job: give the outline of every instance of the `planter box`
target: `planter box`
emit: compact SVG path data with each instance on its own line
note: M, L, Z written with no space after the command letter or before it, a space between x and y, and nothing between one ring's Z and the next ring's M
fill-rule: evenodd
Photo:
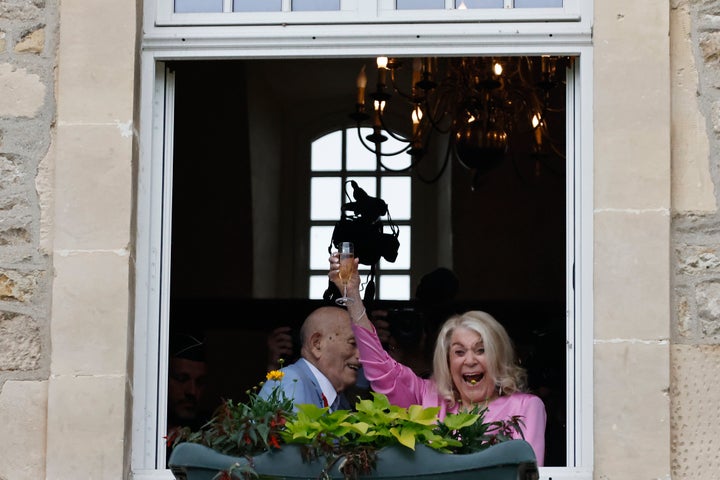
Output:
M379 451L376 468L371 474L360 478L404 480L430 479L465 480L537 480L539 476L534 453L530 445L521 439L501 443L481 452L460 455L441 453L419 444L414 451L402 446L386 447ZM169 459L169 465L177 480L212 480L218 473L237 463L244 465L248 464L248 458L223 455L201 444L183 443L176 446ZM255 469L262 479L275 480L318 480L325 460L303 463L299 445L283 445L282 449L257 455L252 460ZM332 468L329 473L332 479L344 479L339 469L341 459Z

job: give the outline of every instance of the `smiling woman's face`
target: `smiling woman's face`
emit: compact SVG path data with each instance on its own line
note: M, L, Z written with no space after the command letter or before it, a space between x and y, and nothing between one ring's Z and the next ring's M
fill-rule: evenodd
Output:
M488 371L483 339L477 332L460 326L454 330L451 337L448 358L451 375L454 384L460 395L463 405L467 406L491 400L496 396L495 379Z

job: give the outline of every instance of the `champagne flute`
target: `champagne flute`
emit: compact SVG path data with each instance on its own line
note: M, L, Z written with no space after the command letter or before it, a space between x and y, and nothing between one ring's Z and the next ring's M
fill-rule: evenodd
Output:
M342 282L344 287L343 296L336 299L336 303L339 305L345 306L353 303L353 300L347 296L347 286L354 269L354 246L352 242L341 242L338 247L340 266L338 273Z

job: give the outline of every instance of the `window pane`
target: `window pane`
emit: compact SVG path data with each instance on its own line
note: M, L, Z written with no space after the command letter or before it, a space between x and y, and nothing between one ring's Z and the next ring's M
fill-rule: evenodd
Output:
M328 247L331 243L334 227L330 226L313 226L310 230L310 269L317 270L328 270L329 266L328 258L329 256Z
M468 9L481 8L504 8L504 0L456 0L455 4L457 9L468 8Z
M381 258L379 263L380 269L388 269L401 270L410 269L411 234L411 230L410 226L399 226L399 235L397 239L400 244L398 250L398 255L396 259L393 263L387 261L383 258ZM388 226L384 226L383 233L390 234L391 230Z
M397 0L397 10L416 9L444 9L444 0Z
M292 11L319 11L340 10L340 0L292 0Z
M411 177L385 177L381 179L381 198L388 204L388 208L391 218L397 220L409 220L411 216Z
M376 167L375 155L371 151L367 150L359 140L357 128L352 128L347 130L347 169L350 171L356 171L360 170L369 171L374 171ZM364 137L372 133L372 128L362 127L360 132L366 144L374 148Z
M267 11L281 11L281 0L233 0L233 11L238 12Z
M340 212L341 190L341 179L338 177L316 177L311 179L311 220L335 220L339 218Z
M410 279L409 275L383 275L379 281L379 298L386 300L410 300Z
M174 11L178 13L207 12L223 12L223 0L175 0Z
M311 148L311 171L340 171L342 163L342 131L336 131L322 137L313 142Z
M324 298L322 297L329 284L329 280L327 275L314 275L310 277L309 290L309 298L315 300Z
M515 0L515 8L555 8L563 8L563 0Z

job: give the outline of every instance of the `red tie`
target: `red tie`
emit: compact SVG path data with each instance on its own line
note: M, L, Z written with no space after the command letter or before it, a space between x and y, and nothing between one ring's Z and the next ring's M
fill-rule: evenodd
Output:
M324 393L321 393L323 402L323 407L327 407L329 406L328 401Z

